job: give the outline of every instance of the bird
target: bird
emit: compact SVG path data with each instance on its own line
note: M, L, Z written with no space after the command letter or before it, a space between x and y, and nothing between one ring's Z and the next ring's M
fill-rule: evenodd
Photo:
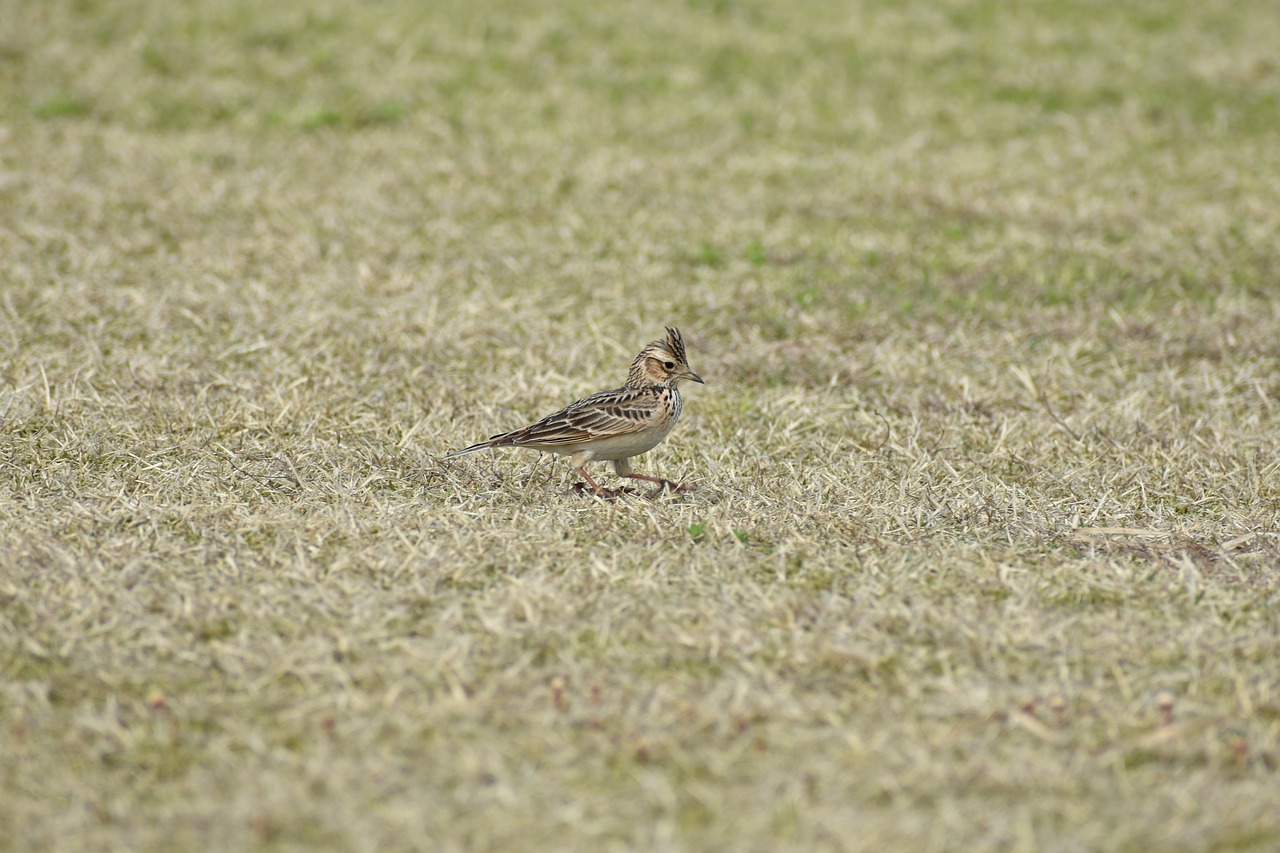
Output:
M672 431L683 409L678 383L683 380L706 384L689 366L683 337L677 328L665 327L666 339L652 341L643 348L631 364L624 386L591 394L538 421L514 431L499 434L444 456L451 459L480 451L505 447L521 447L570 456L570 463L600 497L607 498L617 494L603 489L584 467L592 461L611 461L618 476L658 484L651 497L666 489L679 490L680 486L666 479L634 472L629 460L655 447Z

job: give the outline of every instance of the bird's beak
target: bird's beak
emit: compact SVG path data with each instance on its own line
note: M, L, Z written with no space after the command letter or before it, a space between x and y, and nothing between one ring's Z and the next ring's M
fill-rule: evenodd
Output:
M705 384L704 380L697 374L688 369L686 378L701 384Z

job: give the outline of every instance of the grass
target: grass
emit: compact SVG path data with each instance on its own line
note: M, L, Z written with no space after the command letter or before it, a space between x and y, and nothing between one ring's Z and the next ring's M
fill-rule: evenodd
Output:
M1280 371L1280 182L1280 20L1249 3L1167 3L1157 12L1092 2L515 4L190 4L82 1L7 4L0 53L0 750L0 835L12 849L1273 849L1280 841ZM562 460L513 451L441 464L442 454L621 380L630 358L667 323L680 325L705 386L689 389L681 427L636 466L698 486L688 496L606 503L566 493L574 478Z

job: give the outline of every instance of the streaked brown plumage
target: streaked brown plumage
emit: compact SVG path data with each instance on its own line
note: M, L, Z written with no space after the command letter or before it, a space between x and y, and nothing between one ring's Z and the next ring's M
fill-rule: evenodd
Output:
M683 339L677 329L668 326L666 339L651 342L638 355L631 366L626 383L620 388L596 393L575 402L565 408L521 429L497 435L448 455L446 459L497 447L525 447L571 456L571 463L599 495L607 494L585 470L586 463L599 460L612 461L619 476L659 483L659 489L675 485L665 479L636 473L630 468L629 459L645 452L660 443L673 428L683 408L677 382L686 379L703 384L702 379L689 368Z

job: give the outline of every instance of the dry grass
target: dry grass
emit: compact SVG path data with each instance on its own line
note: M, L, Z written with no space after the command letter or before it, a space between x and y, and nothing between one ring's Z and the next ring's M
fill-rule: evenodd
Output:
M1280 20L1262 4L1177 2L1150 13L1119 4L861 3L461 4L187 5L139 1L0 3L0 565L0 833L12 849L1273 849L1280 844L1280 289ZM622 379L629 358L667 322L681 325L706 386L689 389L683 425L639 467L700 486L686 497L607 503L564 493L573 479L564 462L517 451L441 464L443 453Z

